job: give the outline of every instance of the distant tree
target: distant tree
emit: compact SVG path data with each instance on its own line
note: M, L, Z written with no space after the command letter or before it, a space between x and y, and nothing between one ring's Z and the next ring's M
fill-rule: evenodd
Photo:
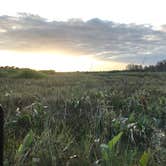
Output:
M128 64L126 68L127 70L134 71L142 71L143 70L143 66L142 65Z
M148 65L150 66L145 66L144 69L144 71L148 71L155 72L156 71L156 67L153 65Z
M166 60L164 60L159 62L155 65L144 66L144 68L142 65L130 64L129 63L126 67L127 70L132 71L143 71L158 72L156 71L160 72L164 72L165 71L166 73Z
M165 60L158 62L156 65L157 72L158 71L162 71L160 72L165 71L166 71L166 60Z

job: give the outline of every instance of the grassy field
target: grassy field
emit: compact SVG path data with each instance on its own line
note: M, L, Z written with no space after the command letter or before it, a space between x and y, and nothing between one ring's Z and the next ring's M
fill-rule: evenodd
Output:
M71 73L45 73L43 72L30 74L32 73L25 71L15 74L11 74L8 78L6 72L1 72L0 85L0 103L3 107L5 112L4 137L4 165L45 166L89 166L93 165L116 166L166 166L166 125L165 121L166 117L166 73L130 72L105 72L83 73L79 72Z

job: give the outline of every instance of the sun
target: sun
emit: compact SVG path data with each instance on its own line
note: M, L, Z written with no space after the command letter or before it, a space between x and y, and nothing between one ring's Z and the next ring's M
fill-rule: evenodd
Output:
M55 55L53 56L52 56L55 62L55 67L56 71L64 72L69 71L87 71L91 70L91 65L93 61L94 60L87 56L83 56L77 55L79 56L63 55Z
M88 57L89 56L79 56L81 55L75 56L55 53L51 54L45 53L24 53L16 52L4 51L0 51L1 61L1 65L4 66L15 66L25 68L30 68L39 70L42 69L52 69L59 72L76 71L87 71L91 70L91 66L93 59Z
M110 61L109 61L98 59L91 55L75 55L55 53L30 53L26 52L19 53L21 52L5 51L0 51L1 63L2 66L14 66L22 68L29 68L39 70L50 70L48 69L54 70L58 72L63 72L84 71L102 71L113 70L124 69L126 64L118 62Z

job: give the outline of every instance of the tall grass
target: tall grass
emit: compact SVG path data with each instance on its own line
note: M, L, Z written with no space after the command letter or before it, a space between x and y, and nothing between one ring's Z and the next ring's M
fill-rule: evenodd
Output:
M80 165L116 165L122 166L148 165L156 166L158 165L165 166L165 120L166 92L160 88L165 86L165 78L161 77L157 78L153 77L145 76L144 84L140 83L140 77L134 76L125 76L116 74L104 73L72 73L68 74L65 73L61 74L56 74L50 77L41 79L0 79L1 89L0 99L5 111L4 142L4 165L60 165L71 165L75 166ZM152 150L148 151L149 147Z

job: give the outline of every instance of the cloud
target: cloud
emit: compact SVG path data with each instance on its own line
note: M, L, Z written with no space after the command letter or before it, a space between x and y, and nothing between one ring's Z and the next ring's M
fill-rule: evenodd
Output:
M164 24L163 26L162 24L161 31L162 31L166 32L166 24Z
M0 50L7 50L25 52L50 52L55 53L59 52L64 53L69 53L76 56L83 55L87 56L92 55L99 59L106 60L112 60L120 62L136 63L140 63L146 60L150 64L162 59L166 59L166 27L164 24L161 30L154 30L152 26L148 25L122 24L96 18L87 21L83 21L79 19L71 19L65 22L63 21L50 21L37 15L35 15L24 13L19 13L18 17L9 16L5 15L0 17Z

